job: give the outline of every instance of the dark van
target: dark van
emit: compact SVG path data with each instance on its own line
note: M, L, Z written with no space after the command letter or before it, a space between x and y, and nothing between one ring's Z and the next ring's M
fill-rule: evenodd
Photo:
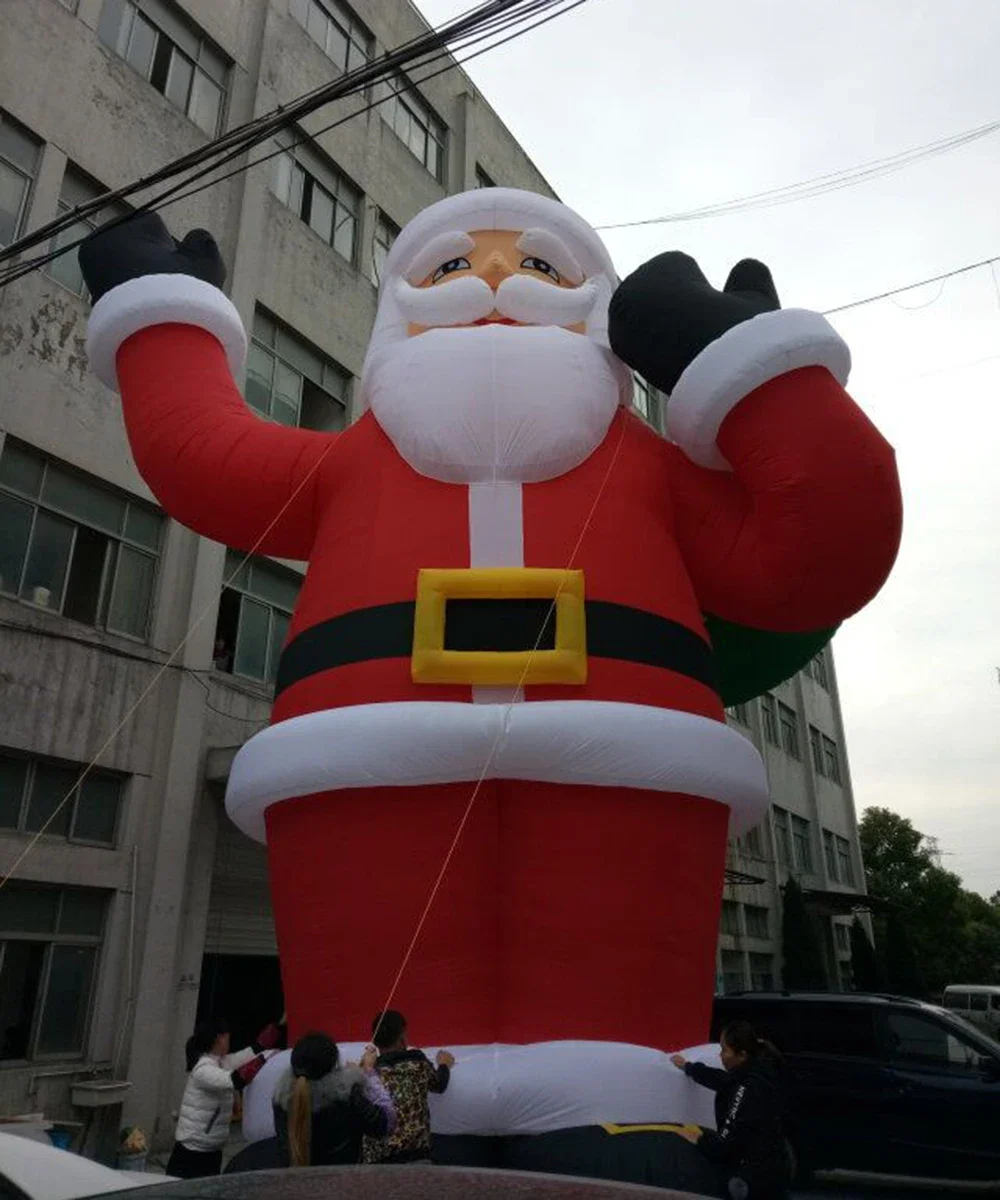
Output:
M787 1063L788 1134L800 1171L843 1169L912 1176L1000 1182L1000 1043L945 1009L903 998L860 994L758 992L718 996L714 1003L712 1036L715 1040L728 1022L744 1018L784 1053Z

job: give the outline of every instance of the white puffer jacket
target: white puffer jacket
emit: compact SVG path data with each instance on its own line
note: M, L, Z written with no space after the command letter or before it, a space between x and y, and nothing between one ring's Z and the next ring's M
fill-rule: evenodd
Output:
M176 1128L176 1141L192 1151L210 1151L222 1149L228 1140L233 1110L235 1090L231 1074L257 1057L255 1050L249 1047L235 1053L222 1057L205 1054L199 1059L190 1073L184 1091Z

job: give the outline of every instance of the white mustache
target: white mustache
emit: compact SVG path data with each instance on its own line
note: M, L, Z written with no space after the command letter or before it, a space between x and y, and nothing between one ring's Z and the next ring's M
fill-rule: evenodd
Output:
M496 312L509 319L523 324L565 326L587 321L598 295L594 282L588 282L577 288L561 288L526 275L512 275L503 281L495 293L486 281L470 275L435 287L417 288L402 280L396 283L395 296L401 312L408 321L421 325L439 327L471 324Z

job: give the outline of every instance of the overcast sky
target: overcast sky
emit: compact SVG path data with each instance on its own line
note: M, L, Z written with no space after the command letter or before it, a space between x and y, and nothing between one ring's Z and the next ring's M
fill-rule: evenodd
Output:
M655 217L805 180L953 135L1000 117L997 71L1000 5L994 0L589 0L581 8L468 65L473 78L562 198L595 224ZM939 839L945 864L985 895L1000 887L1000 638L1000 559L996 513L1000 511L1000 267L982 270L831 318L853 349L851 391L898 450L906 510L904 543L893 577L876 601L837 636L836 657L857 807L885 805L911 818L919 829ZM666 248L691 252L718 287L739 257L759 257L771 267L784 305L826 309L1000 253L1000 133L867 184L768 210L604 234L622 274ZM469 0L419 0L424 15L435 24L469 7Z

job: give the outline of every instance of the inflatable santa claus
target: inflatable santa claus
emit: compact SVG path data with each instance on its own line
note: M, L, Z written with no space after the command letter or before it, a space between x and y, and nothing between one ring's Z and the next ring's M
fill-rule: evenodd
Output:
M612 1043L663 1051L706 1039L727 837L763 820L768 801L764 767L753 745L726 725L720 684L733 670L718 642L731 634L754 681L729 681L725 699L745 699L797 667L831 630L875 595L892 566L900 534L900 497L892 450L847 394L848 349L821 315L780 308L767 268L747 260L717 292L686 255L662 254L619 285L603 242L581 218L557 201L518 191L483 188L435 203L404 228L389 254L354 423L340 435L283 427L258 419L237 390L247 341L211 237L199 231L176 243L152 214L93 236L80 253L94 303L88 349L95 372L120 393L135 463L167 512L199 533L238 549L309 562L278 675L272 725L242 746L232 769L226 807L239 828L268 845L274 913L290 1027L364 1038L403 961L447 853L462 832L394 997L427 1042L481 1047L571 1041L593 1065ZM669 396L665 439L631 410L633 368ZM610 1083L606 1108L625 1094Z

